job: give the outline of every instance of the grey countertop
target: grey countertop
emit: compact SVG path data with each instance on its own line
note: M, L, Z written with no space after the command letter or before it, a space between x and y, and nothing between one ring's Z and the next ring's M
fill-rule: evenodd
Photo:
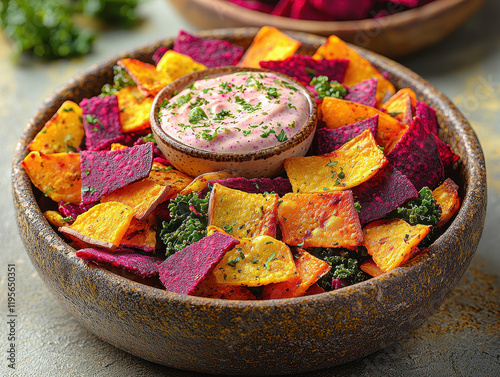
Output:
M483 146L488 172L488 209L485 228L477 253L463 279L437 312L407 338L377 353L343 366L308 374L316 376L500 376L500 167L500 21L500 1L488 0L483 8L453 35L441 43L414 56L405 58L400 61L428 80L455 102L470 121ZM0 118L1 166L0 233L0 376L198 376L202 375L176 370L147 362L116 349L91 334L64 310L47 289L32 266L16 229L11 194L11 161L17 141L25 125L46 96L65 81L91 64L126 50L177 34L179 29L196 30L178 17L167 1L149 0L141 3L140 11L145 21L133 31L103 31L93 52L84 58L46 63L37 62L27 65L16 65L9 58L11 51L7 42L0 34ZM8 368L8 336L7 271L9 263L16 266L16 307L17 313L16 370Z

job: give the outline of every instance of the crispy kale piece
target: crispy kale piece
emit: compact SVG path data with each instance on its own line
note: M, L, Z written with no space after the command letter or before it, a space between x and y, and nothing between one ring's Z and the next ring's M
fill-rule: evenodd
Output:
M397 218L401 218L411 225L421 224L434 226L438 223L442 211L441 208L433 196L431 190L427 187L423 187L419 192L419 197L408 202L391 213L390 217Z
M76 3L83 13L92 16L94 16L106 22L106 24L123 27L133 27L138 23L139 19L136 10L140 0L78 0Z
M318 94L318 99L322 100L326 97L333 97L343 99L347 95L347 91L344 86L337 81L333 81L329 82L327 76L317 76L312 79L310 83L314 88Z
M163 222L163 228L160 233L161 238L166 247L166 256L171 255L206 236L206 230L208 223L208 205L210 196L208 193L205 198L199 198L197 193L194 192L186 195L178 195L169 203L168 208L171 216L171 220L167 222Z
M120 66L116 65L113 68L114 77L113 78L113 84L106 84L102 87L101 92L101 96L110 96L115 94L120 90L128 86L135 86L136 84L124 68Z
M332 290L332 283L336 280L341 280L346 285L350 285L358 283L371 278L359 268L362 262L368 257L368 253L364 247L360 247L358 251L341 248L315 248L312 252L315 256L329 263L332 267L328 274L321 278L318 283L321 287L327 291Z

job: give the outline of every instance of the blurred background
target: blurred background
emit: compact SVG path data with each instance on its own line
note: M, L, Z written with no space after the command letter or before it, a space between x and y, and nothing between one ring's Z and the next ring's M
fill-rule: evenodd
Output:
M326 22L285 18L273 19L265 12L249 11L221 0L116 0L46 1L24 0L12 1L0 0L0 73L1 191L7 193L0 198L0 314L4 320L7 305L4 291L8 262L17 265L18 323L17 370L10 370L3 355L0 362L0 375L33 376L202 376L156 365L127 354L101 341L82 327L55 301L29 261L17 232L10 192L10 172L13 153L23 128L46 97L65 81L93 64L122 52L168 37L175 37L181 28L191 33L205 27L264 24L273 20L283 29L293 29L296 25L316 33L344 32L360 44L392 56L426 79L451 99L470 121L482 144L488 169L488 210L485 229L477 254L462 281L440 309L406 339L370 356L340 367L309 374L315 376L500 376L500 237L500 106L500 2L496 0L435 0L431 11L423 6L395 14L399 19L385 17L359 21ZM7 324L3 320L0 329L0 350L7 350ZM402 0L407 4L419 4L418 0Z

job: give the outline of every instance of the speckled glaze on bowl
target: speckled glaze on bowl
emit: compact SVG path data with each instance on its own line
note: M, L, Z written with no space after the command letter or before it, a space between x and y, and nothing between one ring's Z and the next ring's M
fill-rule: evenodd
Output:
M119 57L111 59L74 78L48 98L26 127L17 147L13 162L12 178L14 202L19 230L33 264L54 295L78 321L100 338L127 352L151 361L181 369L217 374L250 375L265 375L299 373L341 364L377 351L402 338L422 324L429 315L438 308L463 275L475 252L483 229L486 207L486 174L483 154L475 133L456 107L443 95L416 74L396 63L367 51L358 50L381 70L387 72L397 87L409 87L415 90L419 98L436 108L441 125L440 136L462 157L451 177L460 185L463 204L455 219L441 236L416 260L379 277L335 291L301 298L264 301L228 301L186 296L143 285L98 267L91 266L76 257L75 252L47 223L38 206L32 185L20 165L30 141L66 98L77 102L85 97L96 95L101 85L112 78L112 66ZM233 29L204 32L200 36L220 37L247 47L257 29ZM148 61L157 47L172 44L172 38L120 56L131 56ZM304 43L302 52L310 55L325 38L302 34L291 34Z
M163 100L168 100L176 93L181 91L187 86L200 79L217 77L227 74L242 72L266 72L261 69L238 67L220 67L192 73L176 80L161 90L154 99L150 115L151 127L159 148L174 167L194 177L204 173L226 170L232 171L239 176L250 178L277 176L283 169L283 161L288 158L305 156L311 146L316 128L317 118L317 104L306 88L295 80L285 75L276 73L279 77L294 82L299 91L309 103L309 118L301 131L286 141L274 147L245 153L218 153L201 150L180 142L170 136L162 129L158 114Z

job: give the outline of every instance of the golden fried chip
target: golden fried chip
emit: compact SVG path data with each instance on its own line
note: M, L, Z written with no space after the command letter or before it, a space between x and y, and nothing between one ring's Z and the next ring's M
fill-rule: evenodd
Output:
M82 142L84 135L84 127L82 117L82 110L79 105L71 101L65 101L56 113L45 125L42 129L35 137L28 146L29 151L38 151L49 154L51 153L76 152Z
M80 154L76 153L62 153L46 154L42 152L35 151L29 153L22 162L21 165L29 176L33 185L39 189L42 193L56 202L62 201L79 204L81 200L81 184L80 161Z
M209 205L209 224L220 228L233 236L240 238L249 238L261 235L276 236L277 222L277 214L278 194L251 194L241 191L228 188L216 183L213 188Z
M65 219L58 211L48 210L43 213L44 216L50 224L58 228L67 225L66 217Z
M167 195L170 189L169 186L160 185L147 178L128 185L109 194L102 197L100 202L119 202L130 207L134 210L135 219L142 220L148 217L152 212L164 199Z
M134 215L133 209L119 202L100 203L78 216L76 220L72 225L59 228L59 231L77 239L87 244L108 249L115 249L120 243L129 226Z
M447 223L459 210L461 201L458 192L459 187L451 178L447 178L442 184L433 191L433 196L441 207L442 211L439 222L438 222L437 226L440 227Z
M360 121L374 116L379 115L376 139L378 144L385 148L399 135L401 131L407 129L398 120L383 112L375 108L357 103L332 97L325 97L322 106L322 118L328 128L337 128L356 123Z
M360 269L367 274L373 277L376 277L381 275L385 272L379 268L371 258L367 258L359 267Z
M151 214L146 218L142 220L132 219L130 225L120 243L120 247L129 248L134 248L142 250L146 252L154 252L156 245L157 222L155 214Z
M283 196L278 208L278 217L282 234L282 239L287 245L306 247L344 247L353 248L363 244L363 234L358 215L355 208L352 192L349 191L305 194L287 194Z
M370 130L366 130L361 134L346 143L337 150L329 154L320 156L299 157L286 159L284 163L285 168L295 193L307 193L333 191L342 191L356 186L370 179L387 161L383 154L377 146L372 134Z
M150 127L150 114L153 98L151 97L145 97L138 88L137 86L127 86L116 93L118 104L120 111L120 121L123 133L140 131Z
M111 152L112 151L124 149L129 148L128 146L118 143L112 143L110 147Z
M206 69L208 68L204 65L195 61L190 57L172 50L168 50L162 57L158 63L156 67L156 71L161 71L166 73L174 80L188 74Z
M148 179L160 185L165 186L169 186L170 190L164 200L167 200L174 197L191 183L193 179L190 176L175 169L170 166L166 166L158 162L153 162L152 168L150 173Z
M291 252L287 245L280 241L268 236L258 236L250 239L246 238L240 240L240 244L226 253L226 254L213 271L216 281L221 284L256 286L265 285L273 283L277 283L294 279L298 276Z
M203 190L207 187L208 182L212 180L218 180L227 178L236 177L236 174L229 171L223 170L225 171L213 172L205 173L198 176L186 187L179 193L182 195L186 195L192 192L199 192Z
M301 43L278 30L277 28L269 26L263 26L256 35L252 43L240 60L237 66L247 67L260 68L259 61L279 61L293 56L301 45Z
M406 263L414 254L414 250L430 231L431 226L428 226L419 224L412 226L400 219L385 219L372 222L363 228L365 239L365 246L376 264L382 271L387 272Z
M364 58L347 44L336 36L332 35L328 39L324 45L320 46L313 56L314 59L346 59L350 60L344 80L345 84L350 87L372 78L378 78L376 98L378 104L382 103L385 98L392 95L396 92L394 85L381 74L376 67L373 66L370 61Z
M203 297L224 299L235 300L254 300L255 296L251 293L249 289L244 286L239 285L219 284L216 280L214 274L209 274L196 288L195 292L193 294L194 296Z
M153 97L164 87L173 81L169 74L165 72L156 70L156 66L141 61L136 59L126 58L118 61L117 64L125 69L132 78L143 95Z
M381 110L391 116L398 120L401 124L409 126L413 120L415 105L413 104L413 100L411 96L407 90L400 90L386 102L381 105Z

